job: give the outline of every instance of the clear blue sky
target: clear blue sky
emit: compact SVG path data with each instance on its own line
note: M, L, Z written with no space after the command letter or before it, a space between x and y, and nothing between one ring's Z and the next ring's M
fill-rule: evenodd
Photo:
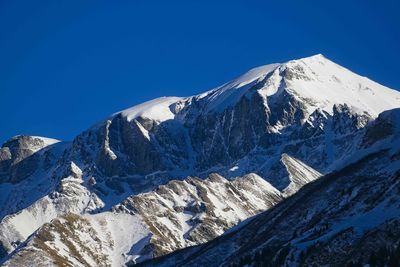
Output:
M199 93L219 85L253 67L321 53L340 64L392 88L400 89L400 58L399 1L350 1L290 1L234 1L150 1L145 0L97 1L33 1L0 1L0 114L1 118L0 143L17 134L39 135L70 140L77 134L108 115L141 102L160 96L172 95L183 96Z

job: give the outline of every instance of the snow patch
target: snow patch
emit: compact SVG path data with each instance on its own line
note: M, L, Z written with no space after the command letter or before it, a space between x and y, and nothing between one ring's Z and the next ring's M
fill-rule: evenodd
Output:
M178 97L161 97L135 106L122 111L113 115L121 114L120 113L130 121L139 117L143 117L161 122L168 120L175 119L175 114L171 111L170 106L175 103L179 101L185 99Z

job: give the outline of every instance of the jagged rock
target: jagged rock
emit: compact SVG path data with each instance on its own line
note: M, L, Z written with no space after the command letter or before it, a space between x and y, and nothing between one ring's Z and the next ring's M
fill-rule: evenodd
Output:
M282 196L280 192L259 176L252 174L229 181L217 174L213 174L205 180L191 178L181 181L172 181L158 188L153 192L131 196L115 207L114 211L121 211L131 214L138 214L148 226L153 235L149 241L153 249L153 256L159 256L187 246L206 242L214 238L239 222L268 208L273 206L281 200Z
M400 234L400 145L398 141L400 137L400 109L384 112L377 122L369 125L364 137L368 139L376 125L391 124L393 131L388 135L381 136L380 143L366 143L362 144L368 153L359 153L354 160L355 155L348 155L353 162L349 161L347 166L306 185L295 194L263 213L254 217L250 222L237 226L235 230L204 245L184 249L159 259L145 262L140 266L247 266L251 265L260 266L348 266L353 264L364 265L379 263L386 266L390 263L398 264L397 260Z
M53 220L45 222L43 226L29 238L25 247L16 254L13 258L6 262L4 266L29 266L33 262L52 265L73 266L117 266L121 263L128 262L139 262L152 257L163 255L181 248L206 242L220 235L231 226L276 204L282 199L281 193L260 177L254 174L235 179L231 182L214 173L210 178L203 180L191 178L183 181L172 181L165 185L159 187L156 191L132 196L113 208L113 212L103 213L92 216L66 213ZM0 227L1 232L11 233L12 228L3 229L7 226L12 226L11 220L22 220L24 215L16 215L5 219ZM58 200L63 196L73 197L78 193L76 185L67 184L63 179L63 187L76 190L71 192L61 191ZM9 251L13 244L18 245L28 237L19 232L15 232L11 236L19 235L21 240L13 240L10 245L4 247ZM118 226L119 235L128 235L124 242L115 232ZM127 251L126 244L132 249ZM83 208L74 208L77 212ZM48 201L49 206L54 205ZM77 168L72 164L72 169Z
M59 141L58 140L40 137L26 136L16 136L3 144L0 150L0 182L18 183L25 178L33 174L38 168L39 161L37 152L42 149Z

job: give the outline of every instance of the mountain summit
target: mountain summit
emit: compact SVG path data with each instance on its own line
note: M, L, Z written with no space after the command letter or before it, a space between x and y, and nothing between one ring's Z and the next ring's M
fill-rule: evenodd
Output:
M284 92L290 93L302 100L308 100L307 110L309 114L319 108L331 113L334 105L341 105L346 104L362 113L367 112L374 117L389 107L394 108L399 105L399 99L398 92L378 84L365 77L360 76L340 66L321 55L322 54L278 64L273 64L257 67L229 82L205 93L187 98L165 97L153 100L121 112L131 119L137 117L143 117L159 121L163 121L174 118L170 106L177 103L186 102L196 101L205 102L202 112L209 112L222 111L229 107L234 105L244 96L248 96L256 91L265 98L272 100ZM379 103L376 98L380 99Z
M285 137L291 135L291 143L312 131L324 130L327 148L317 148L322 160L314 163L299 153L289 152L320 172L326 172L335 159L342 154L332 143L328 135L337 138L364 126L382 111L395 108L400 105L399 93L351 72L320 55L310 57L281 64L272 64L253 69L241 76L221 86L202 94L186 98L170 97L158 98L115 114L106 121L84 133L81 138L90 133L92 136L101 134L102 143L97 144L96 158L87 159L92 162L97 160L97 167L107 175L117 174L155 176L159 179L181 178L188 175L198 175L203 176L216 171L230 177L256 172L266 177L271 176L270 164L271 154L280 150L271 149L270 142L284 142ZM287 184L287 175L281 174L279 178L269 178L270 182L281 188ZM338 116L352 120L351 125L339 125L347 122ZM90 147L86 154L94 153ZM283 150L278 156L287 151ZM132 143L134 135L136 141Z
M38 137L18 136L3 144L0 150L0 257L6 266L29 266L30 261L49 265L84 266L120 265L126 263L134 263L167 254L178 249L207 242L242 221L274 206L295 194L304 186L341 169L367 155L382 148L379 141L393 134L380 113L400 107L400 93L349 71L320 55L258 67L223 85L199 95L188 97L162 97L116 113L79 134L71 143Z

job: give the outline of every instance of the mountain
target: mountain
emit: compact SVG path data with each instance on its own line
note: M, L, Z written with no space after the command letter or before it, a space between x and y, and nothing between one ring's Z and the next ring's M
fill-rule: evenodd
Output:
M299 194L298 190L307 184L319 183L321 177L326 177L369 153L365 146L372 147L373 137L385 134L385 124L376 124L378 115L385 111L400 107L400 93L351 72L320 55L256 68L233 80L208 92L190 97L162 97L116 113L79 134L72 142L64 142L40 137L18 136L5 143L0 150L0 259L7 266L27 266L31 260L67 266L107 265L118 266L124 263L133 263L167 254L176 250L210 241L235 225L255 215Z
M400 108L382 113L375 122L368 126L359 145L364 152L353 156L354 160L345 167L308 184L291 197L287 198L274 207L243 224L239 224L236 231L228 233L204 245L188 248L144 264L154 266L302 266L395 266L399 265L400 247L400 143Z

